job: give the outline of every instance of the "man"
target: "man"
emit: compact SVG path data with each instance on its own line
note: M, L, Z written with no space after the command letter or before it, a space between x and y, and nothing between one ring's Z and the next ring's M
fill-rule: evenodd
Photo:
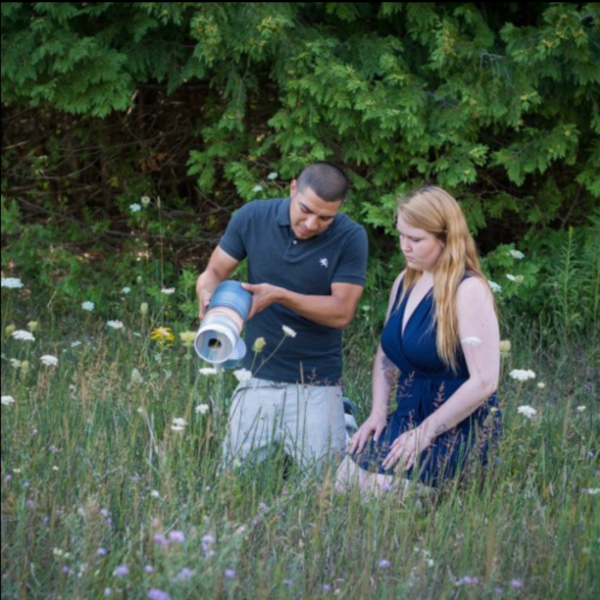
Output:
M234 393L230 410L228 432L224 445L224 458L245 460L252 452L258 460L264 458L274 443L282 444L287 454L299 461L302 466L319 465L328 457L340 459L345 452L346 436L341 384L342 364L342 331L353 319L364 285L368 249L365 229L338 212L348 193L348 180L340 168L325 162L316 162L305 168L297 179L291 181L289 198L253 201L245 205L234 214L205 271L199 276L196 287L200 303L200 319L204 317L213 292L219 283L229 278L241 260L248 258L248 283L242 286L253 294L253 303L246 323L245 338L249 350L242 365L252 372L252 378L239 384ZM262 343L261 337L266 343L261 353L255 351Z

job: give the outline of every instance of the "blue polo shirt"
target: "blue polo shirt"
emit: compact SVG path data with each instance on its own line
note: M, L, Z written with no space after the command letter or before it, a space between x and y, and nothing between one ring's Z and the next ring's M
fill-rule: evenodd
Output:
M295 240L290 221L290 198L254 201L245 205L234 214L219 244L220 248L236 260L248 259L248 281L253 284L268 283L305 295L330 295L332 283L350 283L364 286L368 251L366 231L346 215L338 213L326 230L309 240ZM255 377L289 383L300 382L317 385L340 385L342 372L342 331L315 323L278 304L273 304L245 324L245 336L248 352L243 361L244 368L251 370ZM262 336L267 343L262 352L257 354L252 351L253 341ZM284 325L294 330L298 335L285 337L282 329Z

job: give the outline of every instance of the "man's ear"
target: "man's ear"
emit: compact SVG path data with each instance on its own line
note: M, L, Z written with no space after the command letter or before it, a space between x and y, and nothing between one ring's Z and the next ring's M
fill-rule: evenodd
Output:
M297 190L297 183L296 179L293 179L290 184L290 196L294 196Z

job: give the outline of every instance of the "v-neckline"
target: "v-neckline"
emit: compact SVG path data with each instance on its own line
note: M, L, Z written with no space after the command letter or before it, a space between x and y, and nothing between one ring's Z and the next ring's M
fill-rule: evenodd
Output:
M433 289L433 286L427 290L427 291L418 302L415 306L412 312L404 323L404 318L406 311L407 306L411 295L414 290L414 285L407 293L404 300L404 305L401 317L400 325L401 329L401 339L403 339L407 328L411 320L423 302L431 293Z

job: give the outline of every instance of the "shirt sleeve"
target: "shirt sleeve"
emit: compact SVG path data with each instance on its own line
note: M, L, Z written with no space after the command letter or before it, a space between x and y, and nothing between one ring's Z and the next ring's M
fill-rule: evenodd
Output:
M346 239L336 270L332 279L332 283L350 283L365 286L368 251L368 240L366 232L362 226L356 225L349 233Z
M218 244L220 248L236 260L241 261L247 257L247 250L245 242L245 235L248 229L252 214L252 209L250 204L246 204L236 211L233 215L228 224L225 232Z

